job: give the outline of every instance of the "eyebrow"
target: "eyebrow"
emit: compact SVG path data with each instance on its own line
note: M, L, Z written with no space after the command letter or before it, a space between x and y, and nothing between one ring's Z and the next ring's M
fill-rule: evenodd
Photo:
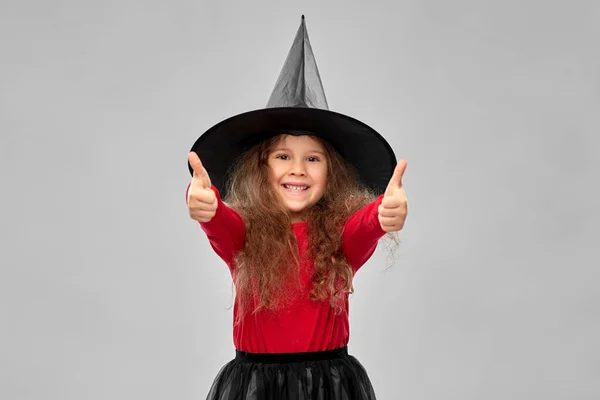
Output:
M281 150L285 151L292 152L289 148L282 147L278 147L273 150L272 151L272 152L281 151ZM309 153L317 153L322 155L325 156L325 153L319 150L313 149L312 149L307 152Z

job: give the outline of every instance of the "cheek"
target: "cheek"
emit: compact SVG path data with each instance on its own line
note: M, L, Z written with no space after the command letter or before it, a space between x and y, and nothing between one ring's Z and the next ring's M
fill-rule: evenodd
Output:
M268 179L269 183L276 183L277 179L277 177L275 169L271 166L269 166L268 169Z
M323 190L326 186L327 182L327 169L319 169L318 174L317 172L318 180Z
M279 187L282 176L281 172L276 169L278 168L270 168L269 171L268 176L268 180L269 184L273 189L277 189Z

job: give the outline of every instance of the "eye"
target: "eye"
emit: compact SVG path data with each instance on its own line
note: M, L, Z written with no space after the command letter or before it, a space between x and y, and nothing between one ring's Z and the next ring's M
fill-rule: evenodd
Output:
M316 161L318 161L316 162L320 161L320 158L316 156L310 156L308 157L309 161L313 162Z
M285 159L289 158L287 154L283 153L279 154L278 154L274 157L280 159Z

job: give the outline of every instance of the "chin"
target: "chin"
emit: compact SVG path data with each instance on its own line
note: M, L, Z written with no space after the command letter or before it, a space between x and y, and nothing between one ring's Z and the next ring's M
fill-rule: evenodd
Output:
M308 209L306 207L300 208L293 207L287 206L287 208L288 212L293 213L299 214L304 212Z

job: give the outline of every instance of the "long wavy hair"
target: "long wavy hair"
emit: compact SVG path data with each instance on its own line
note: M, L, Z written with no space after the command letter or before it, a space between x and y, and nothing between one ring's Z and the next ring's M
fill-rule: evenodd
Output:
M292 229L291 216L268 182L268 156L272 150L286 135L278 135L254 146L240 157L232 169L228 183L227 197L223 200L241 215L245 223L245 244L236 256L233 274L236 299L240 317L250 310L255 312L261 309L276 309L289 304L300 291L299 267L300 263L296 239ZM337 314L343 309L347 295L353 292L353 277L352 268L345 259L342 250L341 230L346 220L355 212L376 198L375 194L360 182L355 171L328 142L311 135L311 137L321 143L326 153L328 170L326 187L322 198L305 213L309 238L308 255L315 265L309 297L314 301L328 300Z

